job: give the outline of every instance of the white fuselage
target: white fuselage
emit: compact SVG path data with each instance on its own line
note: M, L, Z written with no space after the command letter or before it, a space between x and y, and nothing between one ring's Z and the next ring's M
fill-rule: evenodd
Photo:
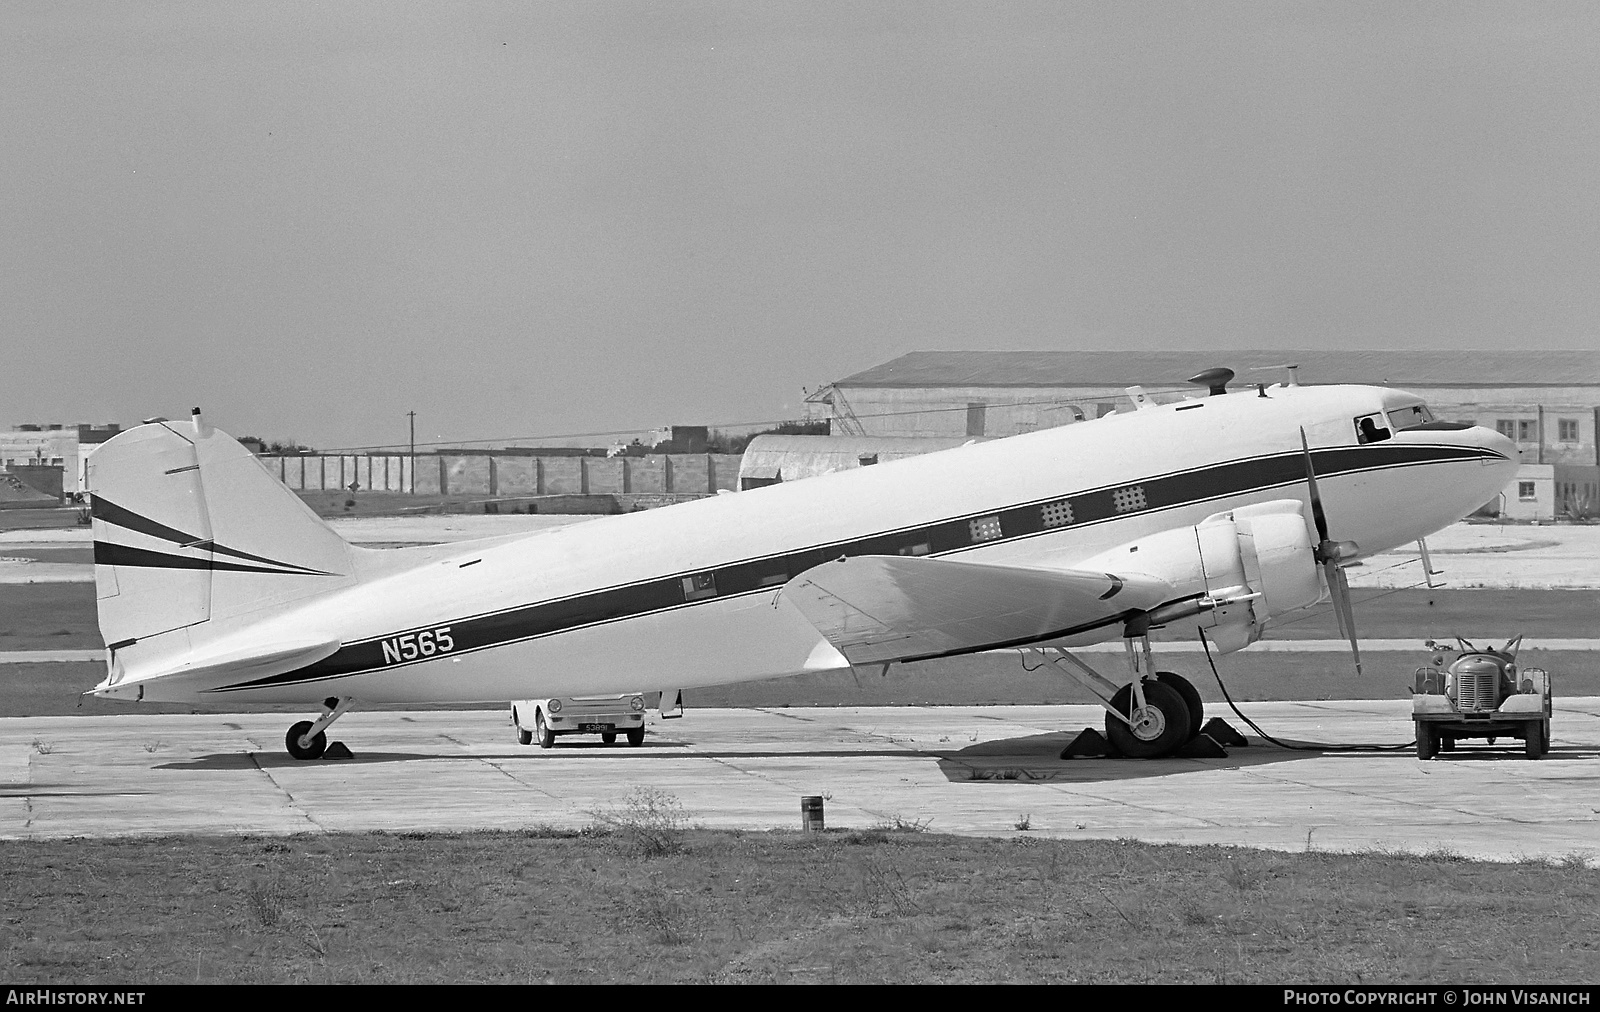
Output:
M1516 451L1505 438L1479 427L1395 433L1385 441L1358 446L1354 418L1421 402L1412 395L1380 387L1251 388L815 478L578 524L513 540L459 544L448 556L358 582L230 633L240 647L326 638L343 644L334 656L292 672L266 677L163 678L162 670L128 671L116 696L140 685L143 698L207 702L309 702L336 695L371 702L489 701L702 686L842 667L847 662L778 591L798 572L842 555L929 555L955 560L1065 568L1115 546L1251 503L1307 497L1301 429L1312 448L1332 539L1356 542L1363 557L1424 537L1490 500L1514 473ZM1004 536L974 542L972 520L999 517ZM1073 522L1044 527L1040 510L1064 502L1072 507Z

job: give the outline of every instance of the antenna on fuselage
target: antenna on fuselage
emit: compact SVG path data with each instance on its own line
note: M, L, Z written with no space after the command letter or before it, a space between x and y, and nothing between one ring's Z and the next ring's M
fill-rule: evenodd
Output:
M1234 378L1235 374L1233 370L1225 367L1215 367L1201 372L1189 379L1187 383L1208 387L1208 391L1211 396L1226 394L1226 384Z
M1249 371L1263 371L1281 369L1288 369L1289 379L1281 385L1287 387L1298 387L1300 383L1298 377L1299 363L1282 363L1278 364L1251 367Z

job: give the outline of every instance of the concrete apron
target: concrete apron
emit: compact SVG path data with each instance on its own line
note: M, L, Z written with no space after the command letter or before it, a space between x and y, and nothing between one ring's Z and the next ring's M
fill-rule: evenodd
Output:
M1285 850L1446 850L1475 859L1600 857L1600 697L1558 699L1548 758L1524 760L1520 742L1467 743L1431 762L1419 762L1413 750L1355 753L1292 751L1264 744L1224 707L1207 706L1253 739L1224 759L1060 760L1059 751L1082 727L1102 725L1098 709L1085 706L989 706L691 710L684 719L651 722L645 747L603 746L595 735L565 738L552 750L517 745L506 711L349 713L328 736L348 743L354 759L297 763L282 749L290 714L145 715L0 719L0 838L95 836L499 829L592 824L634 786L675 794L695 824L712 828L799 829L801 797L822 796L829 830L916 822L935 832L1015 837L1025 816L1031 837L1137 839L1150 842L1237 845ZM1408 701L1247 702L1242 709L1275 738L1320 742L1405 743L1413 737Z

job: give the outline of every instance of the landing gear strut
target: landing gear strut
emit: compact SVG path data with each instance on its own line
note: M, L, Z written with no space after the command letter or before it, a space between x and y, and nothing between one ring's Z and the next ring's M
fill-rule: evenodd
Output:
M1125 756L1140 758L1156 758L1172 754L1198 735L1204 719L1203 704L1198 692L1188 680L1172 672L1155 672L1148 636L1142 635L1125 639L1131 682L1119 687L1062 647L1033 647L1042 657L1096 695L1106 710L1106 739Z
M286 734L286 749L292 757L298 760L312 760L320 758L327 748L326 729L354 703L353 697L329 697L323 701L324 712L315 722L303 721L295 723Z

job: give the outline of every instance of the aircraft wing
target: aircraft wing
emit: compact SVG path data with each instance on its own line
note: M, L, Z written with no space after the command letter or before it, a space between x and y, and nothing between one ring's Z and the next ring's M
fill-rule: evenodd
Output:
M1117 622L1130 613L1155 607L1170 596L1171 588L1161 579L1068 569L1045 569L898 556L862 556L823 563L793 578L780 591L852 665L923 659L1059 638Z

